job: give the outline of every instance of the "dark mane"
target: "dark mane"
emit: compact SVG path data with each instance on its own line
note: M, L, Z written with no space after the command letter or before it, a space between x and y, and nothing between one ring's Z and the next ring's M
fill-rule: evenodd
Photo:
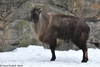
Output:
M34 7L31 11L31 19L35 22L33 23L37 23L39 18L39 15L41 11L39 9L35 8Z

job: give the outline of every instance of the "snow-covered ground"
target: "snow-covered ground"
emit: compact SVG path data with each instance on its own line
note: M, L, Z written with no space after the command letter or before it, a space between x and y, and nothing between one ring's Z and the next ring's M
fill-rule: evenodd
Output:
M86 63L81 63L82 57L82 52L81 50L77 51L72 50L66 51L56 51L56 57L57 55L56 61L49 61L51 57L51 53L50 50L46 49L42 48L44 47L38 46L30 46L26 48L18 48L13 51L9 52L6 52L0 53L0 67L100 67L100 50L98 49L89 49L89 61Z

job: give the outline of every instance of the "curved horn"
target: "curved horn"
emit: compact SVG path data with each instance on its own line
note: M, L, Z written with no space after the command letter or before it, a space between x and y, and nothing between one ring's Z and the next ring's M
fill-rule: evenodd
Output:
M43 9L44 5L45 4L39 4L41 3L35 4L31 3L33 8L35 8L41 10Z
M36 8L40 10L42 10L44 5L45 4L36 4L35 7Z

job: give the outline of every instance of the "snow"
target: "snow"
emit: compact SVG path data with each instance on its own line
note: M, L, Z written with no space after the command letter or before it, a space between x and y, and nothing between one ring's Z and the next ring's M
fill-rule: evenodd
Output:
M56 49L56 57L57 57L55 61L50 61L51 55L51 53L49 49L45 49L41 46L28 46L27 48L23 47L25 48L18 48L13 51L9 52L4 52L0 53L0 67L100 67L100 50L98 49L90 49L90 47L88 51L89 57L89 61L86 63L81 63L82 57L82 52L81 50L77 51L72 50L66 51L57 51Z

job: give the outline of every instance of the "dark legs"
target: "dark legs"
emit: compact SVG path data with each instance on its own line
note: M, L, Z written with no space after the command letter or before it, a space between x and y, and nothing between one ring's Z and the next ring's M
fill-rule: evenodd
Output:
M83 63L88 61L88 51L87 47L86 42L82 42L84 41L77 39L72 41L74 42L72 43L75 43L77 47L78 46L81 50L82 48L83 54L83 58L81 62L83 62Z
M87 43L84 43L80 42L82 43L79 42L75 44L78 46L81 50L82 48L83 54L83 58L81 62L83 62L83 63L88 61L88 50L86 44ZM52 57L50 61L55 61L56 57L55 52L56 44L56 40L52 42L50 42L52 43L48 45L50 45L50 49L52 54Z
M50 44L50 48L52 55L52 57L50 61L55 61L56 57L55 52L56 44L56 40Z
M55 53L55 47L51 46L50 45L51 53L52 53L52 57L50 61L55 61L56 58Z
M82 49L83 53L83 60L80 62L87 62L88 60L88 51L87 47L86 47Z
M76 45L81 49L82 49L83 53L83 58L81 62L85 63L86 62L88 61L88 50L86 44L87 43L81 43Z

